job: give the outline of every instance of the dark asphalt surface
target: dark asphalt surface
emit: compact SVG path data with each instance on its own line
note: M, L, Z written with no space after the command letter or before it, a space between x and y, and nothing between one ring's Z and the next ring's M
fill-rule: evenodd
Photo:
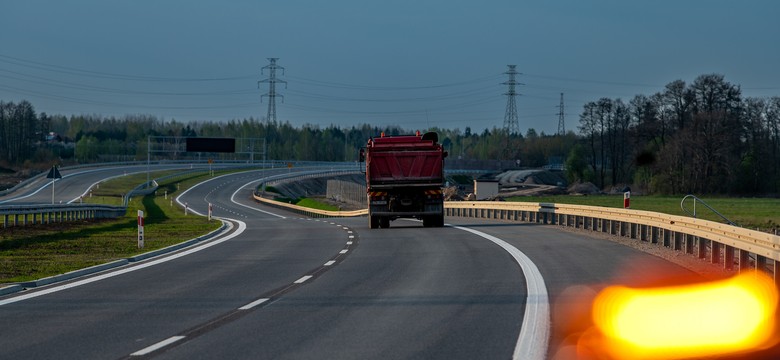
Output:
M369 230L366 218L314 220L255 204L250 197L253 180L259 180L260 171L221 177L188 192L183 200L202 213L209 202L214 203L214 214L246 222L244 234L198 252L164 263L62 291L0 306L0 359L93 359L122 358L177 335L186 337L148 356L173 359L198 358L302 359L317 358L359 359L372 358L395 359L421 358L432 359L510 359L520 331L526 301L524 276L510 255L494 243L455 228L423 228L420 222L397 220L387 229ZM503 239L525 253L540 268L552 301L576 304L588 300L566 291L573 286L632 281L633 273L641 273L654 264L680 271L663 260L617 244L549 226L450 218L446 222L470 227ZM553 348L560 339L555 331L565 326L568 319L552 308ZM237 309L263 297L271 300L249 310Z

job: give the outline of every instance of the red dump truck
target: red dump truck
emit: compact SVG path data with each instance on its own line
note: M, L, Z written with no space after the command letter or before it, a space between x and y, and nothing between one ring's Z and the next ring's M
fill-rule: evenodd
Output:
M443 227L444 220L442 186L444 181L443 162L447 154L439 143L437 133L431 132L421 135L404 136L383 136L369 139L365 148L361 150L360 158L366 162L366 178L370 228L387 228L392 220L400 218L414 218L422 220L424 227Z

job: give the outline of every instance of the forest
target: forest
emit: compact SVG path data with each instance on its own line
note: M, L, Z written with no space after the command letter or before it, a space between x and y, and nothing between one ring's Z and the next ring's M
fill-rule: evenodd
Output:
M681 80L669 82L661 92L646 95L640 94L628 100L603 98L586 103L581 111L576 133L549 135L530 129L524 134L511 134L500 128L474 132L468 126L464 129L402 129L398 127L380 128L368 124L350 127L307 125L295 127L288 122L271 122L253 118L220 122L192 122L162 121L150 115L130 115L119 118L96 115L69 115L36 113L33 104L23 100L17 103L0 101L0 170L43 169L55 164L64 165L97 162L146 160L149 136L265 138L267 158L277 160L356 161L358 149L370 138L384 132L389 135L406 134L419 130L436 131L452 159L473 160L519 160L520 167L533 168L548 165L562 165L570 182L591 182L604 189L629 185L653 194L679 194L686 193L754 196L777 196L780 188L780 97L764 98L742 97L740 86L727 82L722 74L705 74L688 83Z

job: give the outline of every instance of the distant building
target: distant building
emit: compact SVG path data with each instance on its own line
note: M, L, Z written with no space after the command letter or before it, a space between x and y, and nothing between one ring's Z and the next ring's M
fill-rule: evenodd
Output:
M474 181L474 193L476 197L476 200L482 200L495 197L499 192L499 184L498 180L490 179L478 179Z

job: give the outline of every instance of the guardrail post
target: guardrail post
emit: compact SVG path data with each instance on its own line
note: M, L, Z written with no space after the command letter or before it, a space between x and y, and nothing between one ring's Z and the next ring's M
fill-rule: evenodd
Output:
M773 273L773 277L775 285L779 290L780 288L780 262L773 260L772 263Z
M724 244L723 248L724 256L724 269L731 270L733 269L734 265L734 258L735 260L734 254L735 248L732 247Z
M685 238L684 242L685 242L684 246L685 250L685 254L693 254L693 246L694 236L689 234L684 234Z
M667 248L671 246L671 241L670 236L671 238L671 232L665 229L661 228L658 230L661 231L662 243L663 247L667 247Z
M697 255L699 259L705 259L706 257L706 249L708 240L700 237L698 237Z
M745 250L739 249L738 250L738 269L740 273L749 269L750 269L750 263L749 252Z
M721 244L715 241L710 241L711 251L710 261L712 264L716 264L720 263L721 259L721 248L722 248Z

